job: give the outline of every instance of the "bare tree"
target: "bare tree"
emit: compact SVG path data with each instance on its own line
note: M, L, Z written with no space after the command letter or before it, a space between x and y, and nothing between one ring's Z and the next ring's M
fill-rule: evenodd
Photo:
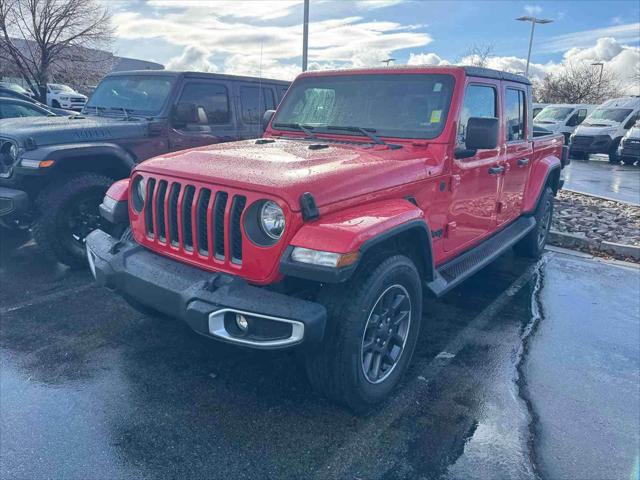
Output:
M489 59L494 52L494 45L490 43L480 43L482 42L470 45L461 58L455 63L461 63L463 62L469 65L480 67L486 67Z
M541 102L548 103L587 103L598 104L610 98L614 98L623 94L621 83L611 72L604 68L601 79L598 70L587 64L568 64L560 74L549 74L541 82L535 92L536 99Z
M14 68L23 78L34 92L39 92L41 96L45 96L44 87L56 73L63 74L84 69L94 69L107 60L105 54L94 49L109 44L113 35L109 11L100 5L97 0L0 0L0 58L9 59L13 62Z

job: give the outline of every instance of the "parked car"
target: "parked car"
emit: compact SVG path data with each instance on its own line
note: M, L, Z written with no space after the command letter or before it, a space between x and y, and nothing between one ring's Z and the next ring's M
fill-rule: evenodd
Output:
M5 88L26 96L33 98L35 98L34 94L31 90L27 89L16 83L8 82L0 82L0 87Z
M584 104L555 104L546 106L534 119L534 126L539 126L554 133L562 133L565 137L565 142L568 146L570 136L576 128L579 125L584 121L588 114L596 108L596 105Z
M539 113L546 107L550 105L551 104L545 103L533 103L533 118L536 118Z
M0 86L0 97L7 98L12 98L20 100L26 102L31 103L39 107L50 111L58 115L74 115L78 112L75 112L68 110L53 108L39 102L34 98L20 93L14 90L6 88L7 87Z
M110 222L131 227L121 238L96 229L87 239L87 257L98 282L118 291L137 308L152 309L181 318L202 335L233 344L257 349L298 349L305 359L306 370L312 385L327 396L360 412L387 398L409 365L419 335L423 294L443 295L512 246L522 255L538 258L546 243L565 150L561 133L532 137L531 86L527 77L482 68L449 66L310 72L297 77L276 112L265 113L269 125L262 139L202 147L149 160L136 166L129 179L119 181L109 189L100 208Z
M81 111L87 101L88 97L78 92L72 88L66 85L50 83L47 86L46 95L47 105L57 108L62 108L77 111Z
M44 254L72 266L87 266L83 240L89 232L102 224L98 206L107 188L117 179L127 177L135 164L150 157L199 146L261 136L260 120L263 110L275 108L290 82L226 75L156 71L114 73L104 78L80 115L52 118L0 120L0 217L3 225L22 227L31 225L35 239Z
M617 155L624 164L629 165L633 165L636 161L640 167L640 121L637 121L633 127L627 132L621 141L619 146Z
M0 97L0 120L9 118L32 117L55 116L55 114L48 110L32 103L12 98L8 98Z
M606 101L592 112L574 132L570 138L570 155L575 158L586 158L589 154L596 153L608 154L610 163L619 163L620 159L617 154L618 147L622 138L640 117L640 97L623 97Z

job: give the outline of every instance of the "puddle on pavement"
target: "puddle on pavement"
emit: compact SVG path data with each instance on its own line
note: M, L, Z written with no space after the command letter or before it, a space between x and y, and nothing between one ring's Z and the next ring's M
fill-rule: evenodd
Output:
M312 393L295 356L287 353L249 351L220 344L194 335L187 326L169 319L142 317L106 290L97 289L3 314L0 331L1 367L2 395L2 436L17 441L3 446L2 472L18 472L33 447L39 449L39 460L31 460L28 478L56 471L56 476L87 476L99 471L123 478L158 477L170 470L177 477L280 478L331 477L326 461L357 441L377 417L357 418ZM447 365L425 385L425 396L408 406L385 430L366 453L349 452L349 478L534 478L527 447L529 416L518 394L516 366L522 331L531 317L531 285L526 286L485 327L473 332L472 340L452 358L440 357ZM508 254L441 300L425 300L426 319L416 357L416 366L433 359L532 264ZM82 276L36 266L12 287L18 293L31 276L43 274L42 288L62 282L66 288L83 282ZM3 260L0 281L7 282L27 260L27 250ZM414 365L403 388L419 381L420 373ZM406 390L400 389L396 397L403 398ZM58 435L60 448L52 444Z

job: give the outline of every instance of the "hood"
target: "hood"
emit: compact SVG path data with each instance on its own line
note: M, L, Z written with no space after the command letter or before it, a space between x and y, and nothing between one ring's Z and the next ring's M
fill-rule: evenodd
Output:
M535 121L534 119L533 125L550 131L555 133L561 129L562 125L560 122L552 121Z
M594 120L594 123L599 126L591 126L582 124L576 128L575 133L577 135L608 135L613 136L620 125L620 123L612 122L604 120ZM584 121L588 123L588 119Z
M419 148L409 145L393 151L385 146L371 147L360 145L287 140L278 140L272 143L256 144L255 140L202 147L156 158L144 162L138 166L137 170L180 178L270 194L286 201L293 210L299 210L299 197L309 191L314 197L319 207L358 196L416 182L439 172L434 151L444 147L435 144Z
M148 131L148 121L137 119L126 120L118 118L76 115L75 116L41 117L25 117L0 120L0 131L4 137L8 137L22 145L29 139L29 143L35 142L36 147L68 143L89 142L98 142L108 140L114 140L146 136Z

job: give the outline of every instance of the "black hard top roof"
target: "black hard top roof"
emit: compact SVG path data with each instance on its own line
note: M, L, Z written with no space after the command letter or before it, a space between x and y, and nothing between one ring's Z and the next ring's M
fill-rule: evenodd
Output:
M504 71L496 70L482 67L470 66L462 66L468 76L475 76L479 77L497 79L511 81L531 85L530 80L525 76Z
M189 71L152 70L134 70L132 71L122 71L110 73L108 76L144 75L153 76L180 76L192 78L205 78L243 81L254 82L258 82L260 81L279 84L286 86L290 85L291 81L286 81L267 78L234 75L203 72Z

